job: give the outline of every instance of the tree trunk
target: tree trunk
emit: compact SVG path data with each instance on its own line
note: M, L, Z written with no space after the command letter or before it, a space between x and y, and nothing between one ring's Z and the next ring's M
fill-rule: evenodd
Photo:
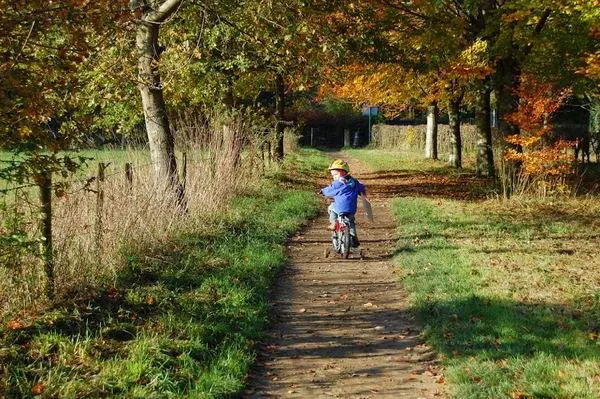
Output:
M437 102L433 101L428 107L427 112L427 127L426 131L425 152L425 158L438 159L438 146L437 142L438 136L438 109Z
M458 168L462 168L462 147L460 127L460 117L459 112L462 99L458 97L454 97L449 100L448 105L449 126L451 135L450 137L451 151L448 162L452 166Z
M160 55L160 50L158 44L159 24L141 22L138 28L136 42L139 55L138 65L140 81L138 85L141 95L147 133L149 141L152 162L154 167L156 184L174 187L178 184L176 159L174 153L174 140L171 132L158 69L158 63Z
M158 43L159 32L161 24L177 10L182 0L166 0L155 9L144 3L140 9L143 14L138 26L136 36L136 45L138 53L138 67L139 81L138 86L141 96L152 161L155 173L156 186L175 191L179 204L183 204L183 190L177 175L177 165L174 150L174 140L170 127L163 94L163 89L160 78L159 65L161 50Z
M278 74L276 80L277 109L276 111L277 117L277 123L276 127L277 137L277 142L275 154L275 159L278 161L282 161L284 156L284 134L285 100L285 89L283 75Z
M517 111L519 102L520 77L521 73L519 65L516 59L511 56L499 59L496 64L495 83L495 88L497 104L498 122L498 129L502 137L519 134L519 127L506 120L507 116Z
M590 141L591 149L595 152L596 156L596 162L600 164L600 100L592 97L590 100L590 108L589 127Z
M498 119L498 131L500 135L504 140L503 144L504 150L513 149L518 153L522 153L523 150L521 145L508 143L505 139L509 136L521 134L518 126L506 120L507 116L518 111L518 106L520 98L519 94L521 73L520 65L513 55L509 55L498 60L496 64L496 69L494 85ZM505 195L510 196L514 188L514 183L521 170L522 162L517 160L505 160L502 175Z
M522 65L525 59L531 52L535 41L531 40L524 46L520 48L514 43L515 33L515 25L511 24L509 29L511 29L511 41L507 53L496 60L496 72L494 76L498 115L498 128L503 137L520 133L519 127L506 120L506 116L518 110ZM533 31L533 37L538 37L546 24L553 9L546 8L541 15ZM521 146L516 146L515 150L522 152Z
M476 167L476 173L479 177L485 174L490 177L495 177L491 123L490 118L491 114L490 97L491 91L487 82L484 86L480 88L477 94L476 112L477 126L477 144Z

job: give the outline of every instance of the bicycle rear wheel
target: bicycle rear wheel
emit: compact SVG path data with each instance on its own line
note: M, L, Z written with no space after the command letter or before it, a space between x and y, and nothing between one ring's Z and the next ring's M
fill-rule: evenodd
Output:
M341 232L333 232L332 237L332 247L333 251L337 253L341 253Z
M351 239L349 229L345 228L341 233L341 252L343 257L347 259L349 257L350 249L350 241Z

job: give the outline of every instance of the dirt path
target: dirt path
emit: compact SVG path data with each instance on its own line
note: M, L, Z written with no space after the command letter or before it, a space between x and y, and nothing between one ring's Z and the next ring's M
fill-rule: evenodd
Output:
M293 239L289 248L290 263L276 287L273 305L274 321L268 338L263 346L244 398L282 397L309 398L333 397L346 398L429 398L442 396L443 380L436 364L435 354L422 344L418 336L419 332L408 309L406 295L398 281L391 258L395 247L395 228L390 207L390 198L394 193L380 188L401 185L402 176L386 176L370 173L367 168L356 160L350 160L353 174L371 188L375 219L375 223L368 223L359 210L357 224L365 259L324 258L324 249L329 243L330 232L326 231L327 215L324 209L318 219L300 235Z

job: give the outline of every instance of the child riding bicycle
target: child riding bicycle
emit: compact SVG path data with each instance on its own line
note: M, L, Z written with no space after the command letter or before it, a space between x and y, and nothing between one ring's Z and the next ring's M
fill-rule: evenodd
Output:
M348 164L344 161L340 159L335 159L328 168L334 181L330 185L320 190L321 193L327 197L333 198L334 202L328 207L330 225L328 226L329 230L334 230L336 220L339 214L344 214L350 219L350 230L352 246L356 248L360 245L357 236L354 218L357 208L357 199L359 195L363 195L366 199L366 188L362 183L350 175L350 170Z

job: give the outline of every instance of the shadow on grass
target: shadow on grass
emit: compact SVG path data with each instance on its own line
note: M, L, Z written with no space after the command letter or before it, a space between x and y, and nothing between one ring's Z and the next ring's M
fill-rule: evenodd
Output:
M494 182L489 179L479 178L470 173L435 173L412 170L404 170L400 171L383 171L366 174L359 177L366 183L370 195L388 197L403 197L408 196L447 199L467 199L474 200L487 198L494 188Z
M596 163L579 164L578 167L579 176L578 181L574 183L578 186L578 194L585 194L596 195L600 194L600 160L597 160Z
M395 206L400 233L397 249L405 285L411 293L414 309L425 328L426 341L447 359L449 380L457 390L457 397L482 398L510 397L512 393L521 391L532 397L594 397L589 387L573 388L562 387L561 377L575 379L582 373L592 379L598 372L595 368L600 358L598 335L600 327L600 296L589 294L589 290L569 292L570 283L560 280L549 280L542 290L557 290L546 297L559 298L536 302L525 300L532 289L517 279L538 278L539 268L548 264L569 265L587 261L587 257L576 257L584 245L589 250L595 244L580 241L577 247L554 246L555 242L573 233L585 231L579 218L567 221L566 216L548 209L526 208L527 215L520 209L503 209L496 212L480 211L473 207L462 208L438 206L433 200L417 199L399 199ZM495 269L500 266L494 263L489 268L483 253L510 253L510 261L519 269L518 277ZM512 288L523 287L524 292L505 293ZM521 253L536 253L536 258L520 257ZM496 256L496 261L502 263L504 258ZM560 255L556 261L551 258L556 254ZM487 278L494 275L494 281Z
M431 301L420 304L415 308L421 320L429 326L427 333L436 350L447 355L450 359L475 357L493 360L524 358L530 357L540 352L572 360L600 360L600 354L595 341L589 338L598 329L597 314L591 311L585 312L562 304L528 303L506 300L500 300L473 296L469 298L444 301Z
M198 248L211 247L211 240L204 237L191 239L171 251L158 251L150 249L144 254L130 256L128 265L118 273L114 287L77 294L77 298L65 298L38 318L20 319L23 325L0 330L0 384L0 397L13 398L33 397L32 388L37 381L43 381L49 394L60 392L64 384L79 380L88 380L90 376L103 381L97 386L91 385L83 391L71 392L69 397L127 397L135 386L142 387L156 374L166 375L170 391L185 394L199 376L186 358L194 359L203 369L219 359L221 347L237 340L242 344L261 337L267 319L266 310L257 305L265 293L255 286L260 277L227 259L209 256ZM127 376L123 374L123 380L98 375L104 361L134 364L132 348L141 341L152 342L159 352L148 351L147 360L155 370L145 370L137 381L126 382ZM230 296L237 294L251 304L232 309ZM55 370L54 387L46 382L46 374ZM256 298L248 293L257 292Z
M290 191L278 198L240 198L238 206L242 211L226 218L208 234L180 238L130 253L124 266L117 274L113 287L93 290L66 297L40 315L22 314L6 327L0 327L0 398L33 398L32 387L39 381L44 383L46 397L130 397L159 392L177 397L186 396L194 397L208 391L231 395L242 390L244 376L252 361L255 343L263 336L268 320L267 296L272 282L284 262L284 252L281 246L292 232L317 209L309 193Z

